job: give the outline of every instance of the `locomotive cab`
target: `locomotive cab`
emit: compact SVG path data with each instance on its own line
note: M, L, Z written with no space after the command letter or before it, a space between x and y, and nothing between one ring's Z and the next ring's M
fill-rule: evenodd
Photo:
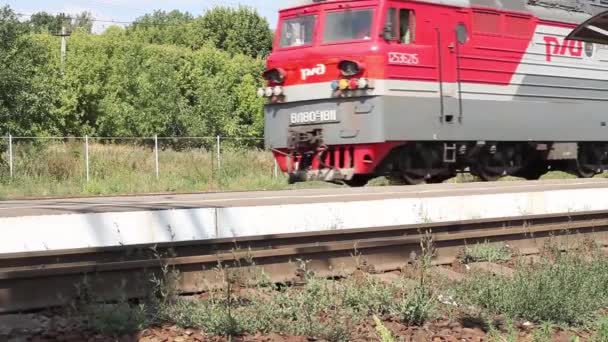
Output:
M382 118L379 114L379 104L373 100L387 85L380 81L386 76L387 49L392 46L402 53L392 56L402 63L419 63L416 50L412 44L416 25L414 11L403 6L404 2L359 1L316 1L312 4L291 8L281 12L273 50L267 61L267 71L263 74L268 86L258 90L259 96L267 97L265 134L267 147L272 149L282 171L289 173L291 181L321 180L354 183L369 179L384 158L400 142L386 143Z

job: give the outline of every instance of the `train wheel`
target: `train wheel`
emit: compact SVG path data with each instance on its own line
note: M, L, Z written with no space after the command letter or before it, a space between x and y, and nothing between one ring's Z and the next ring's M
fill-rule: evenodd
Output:
M577 161L573 163L575 164L574 168L574 172L577 177L582 178L593 178L596 174L597 173L593 170L589 169Z
M525 165L524 158L526 147L520 144L499 144L485 147L479 152L476 163L471 166L471 173L485 181L496 181L502 177L508 175L516 175L524 169Z
M345 180L343 181L347 186L352 187L362 187L366 186L371 179L371 177L370 176L362 175L356 175L350 180Z
M487 182L491 182L499 180L502 176L506 174L507 170L504 159L499 151L492 152L490 149L485 148L478 156L477 161L471 168L471 173L478 177L482 180Z
M442 183L449 179L456 177L456 174L454 173L444 173L431 177L427 182L427 183L432 184L437 184Z
M536 163L529 166L520 172L517 176L524 178L527 180L537 180L547 173L548 169L548 167L546 163Z
M523 178L527 180L538 180L549 171L547 163L541 154L533 148L529 148L524 151L526 161L524 165L514 176Z
M577 160L572 162L572 166L573 172L577 177L582 178L591 178L595 176L597 172L601 167L601 158L602 153L598 148L591 144L580 144L579 147L578 156Z
M411 144L402 149L399 156L399 168L401 172L401 177L407 185L416 185L425 183L428 175L430 174L430 166L425 155L423 146L417 144Z

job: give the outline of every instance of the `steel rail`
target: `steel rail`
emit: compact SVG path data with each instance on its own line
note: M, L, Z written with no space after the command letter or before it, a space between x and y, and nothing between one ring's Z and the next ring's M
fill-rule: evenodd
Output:
M161 270L163 266L175 267L181 274L180 289L187 293L200 292L223 281L218 265L245 271L262 270L274 281L287 281L297 279L297 273L300 266L296 259L309 260L309 267L322 274L349 273L363 266L379 271L395 269L404 266L419 252L421 239L429 232L437 249L435 264L453 263L464 245L484 241L496 242L507 241L512 246L528 252L537 248L553 235L562 238L591 238L598 243L608 245L608 211L599 211L553 215L543 215L389 227L277 235L230 239L197 241L147 245L12 254L0 256L0 313L36 309L65 304L79 295L75 285L86 279L88 288L103 299L111 299L121 295L135 298L145 295L151 274L162 277Z

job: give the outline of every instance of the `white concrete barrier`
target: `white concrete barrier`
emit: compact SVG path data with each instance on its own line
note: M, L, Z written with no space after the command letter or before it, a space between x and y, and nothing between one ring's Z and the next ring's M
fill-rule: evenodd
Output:
M212 239L217 237L215 210L206 209L150 211L122 212L115 212L88 214L72 214L0 218L0 254L52 250L148 244L177 241Z
M396 199L361 201L239 207L125 212L114 213L76 214L0 218L0 254L65 249L161 243L167 242L253 236L331 230L376 227L422 223L548 214L597 210L608 210L608 188L577 189L536 192L503 193L445 197L409 197Z
M508 193L444 197L407 198L369 201L321 203L278 206L220 208L217 213L218 236L222 238L330 230L380 227L387 226L464 220L549 214L608 209L608 189L583 189L540 192Z

